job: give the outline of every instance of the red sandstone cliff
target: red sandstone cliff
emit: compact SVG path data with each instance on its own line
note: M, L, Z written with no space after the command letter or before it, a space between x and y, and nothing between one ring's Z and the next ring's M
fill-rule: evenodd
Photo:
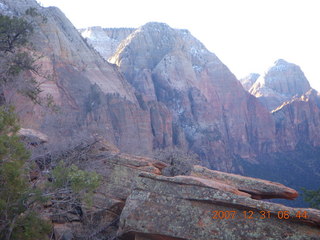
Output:
M274 151L275 134L273 121L267 110L253 97L248 94L230 71L214 54L210 52L186 30L171 29L168 25L160 23L148 23L132 33L123 41L110 61L118 66L121 72L138 93L142 95L145 102L156 101L163 103L173 114L174 132L179 134L173 137L180 140L173 144L187 146L199 154L201 158L213 166L223 169L232 169L231 159L233 154L238 154L245 158L266 151Z
M33 0L19 0L14 2L7 0L0 0L17 16L30 7L34 7L49 20L45 23L35 22L35 33L32 40L36 51L43 56L39 61L42 66L43 73L50 76L46 79L38 77L44 95L50 93L60 110L56 114L36 105L19 96L12 97L22 120L23 127L42 131L50 137L49 142L64 144L64 141L74 141L95 134L101 135L124 151L139 154L150 154L153 149L175 146L196 152L207 165L221 170L234 171L236 166L232 160L237 156L244 158L253 158L258 155L294 148L303 138L308 144L319 145L317 127L317 105L313 99L309 108L303 109L307 104L292 102L296 112L306 112L306 117L293 120L288 106L271 114L263 104L243 89L240 83L225 65L186 30L178 30L161 23L149 23L137 29L107 29L93 28L89 31L96 35L97 44L111 51L115 40L121 42L109 63L85 41L66 17L56 8L42 8ZM279 60L265 75L260 76L252 88L258 93L264 93L264 88L268 88L278 98L289 100L294 96L304 93L310 86L300 69L295 65ZM105 37L100 40L96 30ZM302 128L301 121L308 124ZM303 134L301 129L307 129Z
M255 81L249 91L252 94L258 98L271 112L275 121L276 131L277 151L282 151L293 150L300 144L315 146L319 146L320 121L319 94L316 90L312 89L302 70L296 65L281 59L275 62L268 70ZM245 84L246 82L244 78L243 83Z

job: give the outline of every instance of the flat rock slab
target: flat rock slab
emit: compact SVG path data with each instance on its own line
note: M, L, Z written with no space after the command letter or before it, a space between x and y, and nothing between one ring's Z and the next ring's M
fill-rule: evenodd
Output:
M201 166L195 165L192 170L191 175L194 176L209 179L229 185L234 187L240 191L245 192L251 194L252 198L258 199L279 198L290 199L294 199L298 196L298 192L295 190L278 183L260 179L233 174L217 171L211 170Z
M126 236L131 234L135 237L145 239L157 239L157 235L164 237L159 239L193 239L197 240L222 239L228 240L237 239L286 239L290 240L301 239L320 239L320 211L312 209L303 209L291 208L281 205L252 199L249 197L237 195L232 193L219 190L208 186L197 184L183 180L178 177L167 177L146 173L141 173L139 178L133 191L126 201L126 204L121 214L118 235ZM299 211L307 215L307 219L299 215Z

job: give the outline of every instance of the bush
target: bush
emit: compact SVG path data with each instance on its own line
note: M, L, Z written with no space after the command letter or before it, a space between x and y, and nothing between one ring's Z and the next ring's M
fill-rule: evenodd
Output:
M54 191L62 192L59 190L66 190L63 192L69 192L68 197L70 205L79 201L77 200L84 200L88 204L90 204L92 199L93 193L97 188L100 184L101 176L94 172L89 172L79 169L76 165L72 164L71 166L67 166L62 160L51 172L51 182L49 185L49 190ZM59 197L59 194L55 194L56 197Z
M309 203L310 207L318 209L320 209L320 188L317 190L307 190L304 188L302 189L303 193L303 197L305 202Z

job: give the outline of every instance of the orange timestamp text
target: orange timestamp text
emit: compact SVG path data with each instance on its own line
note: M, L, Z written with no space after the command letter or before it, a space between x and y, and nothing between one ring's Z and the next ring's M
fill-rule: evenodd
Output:
M218 211L212 211L212 219L237 219L241 218L248 219L270 219L272 215L276 218L284 220L293 219L308 219L308 215L306 211L298 211L294 214L290 214L289 211L279 211L275 212L267 211L251 211L253 210L245 211L222 211L216 210Z

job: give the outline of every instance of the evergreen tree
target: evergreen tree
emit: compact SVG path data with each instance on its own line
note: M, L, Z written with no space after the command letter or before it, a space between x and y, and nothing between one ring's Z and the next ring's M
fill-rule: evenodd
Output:
M14 108L8 105L2 90L12 82L17 80L18 91L29 97L29 98L38 104L39 87L33 78L28 79L22 74L26 71L37 73L37 68L35 62L28 49L28 39L33 31L32 23L21 18L0 15L0 240L29 240L48 239L48 235L52 230L51 224L38 216L39 210L43 201L51 199L55 206L60 207L60 202L61 194L67 194L68 204L73 206L84 200L90 201L94 190L99 186L100 180L100 176L95 173L90 173L79 169L74 165L68 166L61 162L51 173L51 181L45 189L39 189L35 186L32 187L29 181L30 164L29 161L30 153L28 152L18 136L19 125L17 116L14 113ZM26 11L26 14L33 17L39 16L36 10L31 8Z
M27 151L17 135L19 128L18 122L11 106L10 108L2 106L0 109L0 197L0 239L22 239L26 240L30 239L45 239L46 235L51 229L50 225L36 216L35 212L32 210L38 199L36 190L30 187L26 170L26 162L29 158L29 152Z

